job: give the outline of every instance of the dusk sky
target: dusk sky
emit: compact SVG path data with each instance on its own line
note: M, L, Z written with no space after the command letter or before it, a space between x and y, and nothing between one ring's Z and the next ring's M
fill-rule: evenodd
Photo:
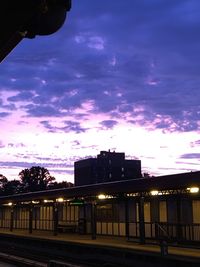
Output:
M0 65L0 159L1 173L9 179L17 179L19 172L23 169L38 165L47 168L57 180L73 182L73 173L74 161L88 157L95 157L101 150L121 152L125 152L127 159L140 159L142 163L142 172L147 172L154 176L199 170L200 158L200 139L199 135L200 123L200 0L72 0L72 8L64 25L57 33L49 36L23 40Z

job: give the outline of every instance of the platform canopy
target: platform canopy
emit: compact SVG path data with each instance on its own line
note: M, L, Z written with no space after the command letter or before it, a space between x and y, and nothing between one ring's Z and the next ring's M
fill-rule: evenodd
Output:
M42 191L34 192L5 196L0 197L0 204L11 202L28 201L48 199L58 199L59 197L70 198L79 198L96 197L104 194L109 196L113 195L121 197L131 195L155 195L163 192L163 194L174 193L172 194L187 193L193 193L193 190L196 190L200 188L200 171L196 171L198 172L193 172L177 174L169 175L147 178L143 178L113 182L107 183L95 184L83 186L79 186L67 188Z

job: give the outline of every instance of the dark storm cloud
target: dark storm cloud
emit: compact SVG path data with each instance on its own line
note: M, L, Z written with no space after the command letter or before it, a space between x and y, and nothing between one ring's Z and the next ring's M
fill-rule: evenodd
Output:
M95 100L95 107L91 112L99 113L105 112L120 117L127 112L132 112L133 108L140 106L144 107L140 114L143 119L136 122L142 125L151 123L152 127L172 131L192 131L198 129L200 92L199 88L200 80L199 76L200 62L200 18L199 14L200 4L199 0L178 0L174 1L162 0L145 0L107 1L91 0L77 1L73 0L73 7L63 28L57 33L49 37L43 37L32 40L24 40L0 67L0 91L4 89L17 91L18 95L8 98L9 102L24 101L32 101L32 104L23 106L29 116L36 117L61 117L66 115L60 109L71 110L80 106L87 100ZM68 124L62 130L79 132L84 131L78 124ZM135 113L131 113L135 124ZM53 131L54 129L47 125L46 127ZM155 122L158 115L162 117Z

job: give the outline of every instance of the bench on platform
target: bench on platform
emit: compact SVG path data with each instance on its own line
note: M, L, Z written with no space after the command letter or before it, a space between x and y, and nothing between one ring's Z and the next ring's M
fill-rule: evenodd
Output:
M61 222L59 223L58 224L58 231L63 232L76 232L77 228L77 224L76 224L73 222Z

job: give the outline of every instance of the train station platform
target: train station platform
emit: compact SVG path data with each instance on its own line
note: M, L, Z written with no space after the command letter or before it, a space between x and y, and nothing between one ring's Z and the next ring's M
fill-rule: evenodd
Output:
M64 258L64 254L68 258L73 259L78 257L80 262L85 262L88 264L95 261L101 265L96 265L92 264L91 266L104 266L101 262L114 264L110 266L131 266L132 263L137 263L137 266L177 266L179 263L181 267L188 266L199 266L200 262L200 247L181 247L170 244L165 244L161 246L160 244L140 244L132 240L128 240L124 237L120 237L98 236L93 240L90 235L82 235L74 233L59 233L58 235L54 236L52 232L44 231L33 231L32 235L25 230L18 230L8 231L0 229L0 245L2 249L2 245L1 242L11 243L15 248L20 247L26 254L27 244L30 245L31 251L41 256L50 253L52 257ZM31 252L27 250L27 255Z

